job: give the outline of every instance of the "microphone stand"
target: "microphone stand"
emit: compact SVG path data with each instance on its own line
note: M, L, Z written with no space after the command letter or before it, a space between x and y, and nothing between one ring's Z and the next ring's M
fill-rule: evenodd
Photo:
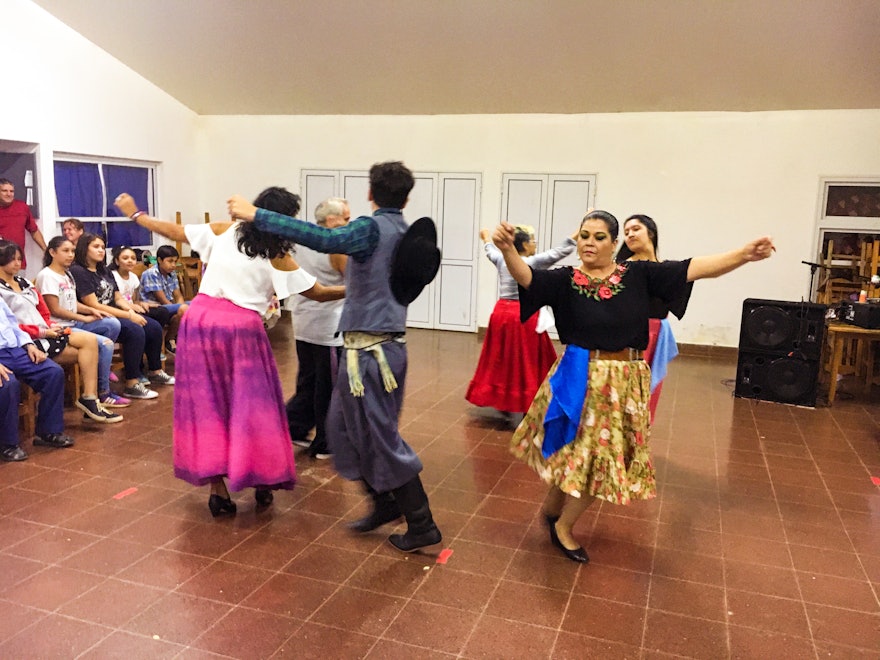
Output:
M819 268L827 269L827 267L822 264L811 262L805 261L801 261L801 263L810 266L810 281L808 297L812 302L814 280L816 272Z

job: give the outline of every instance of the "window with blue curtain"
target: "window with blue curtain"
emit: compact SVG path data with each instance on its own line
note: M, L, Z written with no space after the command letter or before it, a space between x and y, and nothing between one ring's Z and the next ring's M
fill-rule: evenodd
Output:
M54 166L55 185L59 216L72 217L103 217L103 195L98 164L60 161L55 161Z
M54 164L56 197L60 224L66 217L75 217L83 220L87 231L102 236L108 247L126 246L143 247L151 246L153 242L152 232L122 217L112 203L120 193L126 192L132 195L140 209L151 210L154 194L151 168L142 166L113 164L109 163L56 160Z

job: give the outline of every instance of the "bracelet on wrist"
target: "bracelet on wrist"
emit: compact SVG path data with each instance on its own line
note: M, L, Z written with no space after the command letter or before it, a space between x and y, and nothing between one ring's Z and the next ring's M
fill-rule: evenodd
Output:
M145 213L147 212L139 210L131 214L130 218L132 221L136 221L139 216L147 214Z

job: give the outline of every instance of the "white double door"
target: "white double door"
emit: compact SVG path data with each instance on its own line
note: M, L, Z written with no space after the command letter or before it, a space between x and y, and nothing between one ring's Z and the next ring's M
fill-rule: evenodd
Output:
M437 226L438 244L442 252L440 269L435 279L408 308L407 325L412 327L476 332L476 310L477 234L479 222L481 175L477 173L414 173L415 184L403 214L409 223L423 216L431 217ZM349 201L353 218L373 213L368 199L369 183L368 172L359 171L302 170L303 217L314 223L314 210L319 203L329 197L343 197Z
M538 251L542 252L560 245L575 232L587 210L595 206L596 175L523 174L505 173L502 177L502 219L512 224L534 226ZM574 250L571 254L556 264L578 266L579 260ZM554 327L549 332L551 337L558 340L558 335Z
M595 206L596 175L584 174L565 175L555 174L522 174L504 173L502 177L502 219L512 224L530 225L535 228L538 251L542 252L560 245L578 229L580 222L589 209ZM559 265L576 265L580 262L574 252L559 263Z

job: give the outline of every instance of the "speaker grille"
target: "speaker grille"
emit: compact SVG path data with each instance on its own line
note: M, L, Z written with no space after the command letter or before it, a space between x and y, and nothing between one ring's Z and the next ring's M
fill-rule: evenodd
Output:
M794 327L794 323L788 313L776 307L764 306L752 310L746 319L745 329L749 337L756 346L768 350L775 350L790 340Z

